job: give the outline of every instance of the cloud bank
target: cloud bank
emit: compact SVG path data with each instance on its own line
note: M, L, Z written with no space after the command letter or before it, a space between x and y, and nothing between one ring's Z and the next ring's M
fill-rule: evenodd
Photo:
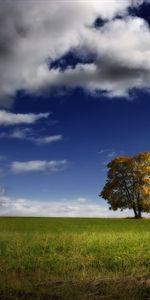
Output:
M101 206L99 201L95 202L82 197L75 199L70 199L55 201L37 201L29 199L19 198L15 199L11 197L0 195L0 207L2 216L30 216L53 217L121 217L132 216L132 213L130 211L118 212L120 211L115 212L111 211L106 207Z
M16 92L21 89L36 93L52 86L61 87L65 86L70 87L74 87L79 86L92 92L97 90L105 92L109 96L120 96L127 95L130 90L134 88L145 88L149 89L150 73L150 31L148 25L143 19L131 16L128 16L128 8L132 6L137 7L145 0L133 0L120 1L116 0L106 1L85 1L81 0L73 1L47 1L44 6L42 1L36 1L0 0L0 62L1 66L0 75L1 88L0 93L0 105L8 106L11 98ZM67 67L63 72L59 68L55 69L49 69L49 63L60 58L65 54L73 49L79 57L85 57L94 52L94 62L90 64L79 63L73 68ZM99 17L104 20L104 26L96 29L93 25L95 20ZM114 18L119 15L120 19Z

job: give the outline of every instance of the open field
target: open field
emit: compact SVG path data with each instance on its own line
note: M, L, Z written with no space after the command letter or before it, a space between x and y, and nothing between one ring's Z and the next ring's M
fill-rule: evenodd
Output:
M69 218L5 218L0 218L0 299L89 299L150 299L150 219L135 220L131 219L91 219Z

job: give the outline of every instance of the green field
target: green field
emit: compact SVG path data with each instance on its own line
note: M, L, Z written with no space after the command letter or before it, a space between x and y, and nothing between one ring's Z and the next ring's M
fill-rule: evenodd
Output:
M5 218L0 218L0 299L89 299L150 299L150 219L137 220L131 219L114 219L46 218Z

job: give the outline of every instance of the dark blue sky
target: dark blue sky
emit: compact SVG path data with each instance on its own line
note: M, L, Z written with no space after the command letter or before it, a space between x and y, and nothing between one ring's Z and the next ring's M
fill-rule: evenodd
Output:
M100 95L96 97L91 96L79 89L75 89L62 96L50 96L39 97L22 94L18 96L13 107L13 112L17 113L40 112L53 112L49 118L50 122L45 121L31 127L37 131L43 129L45 135L54 134L62 134L65 138L61 141L48 145L36 145L30 142L16 139L5 139L1 146L1 154L14 161L43 160L52 160L67 159L69 163L67 169L57 174L40 173L34 174L32 173L11 175L6 172L6 176L2 177L2 181L7 184L13 194L21 196L23 192L25 197L32 195L32 197L59 198L83 196L93 198L97 198L100 189L105 181L106 172L104 164L107 160L111 159L111 153L115 151L114 155L133 155L140 151L149 151L150 147L150 140L149 136L150 128L150 107L149 94L142 92L135 93L135 96L131 101L123 98L117 99L107 99Z
M43 113L49 113L49 117L40 117L34 122L21 122L9 124L4 124L4 117L0 115L0 135L1 187L6 186L9 197L3 195L5 203L12 198L15 202L12 214L22 214L24 210L19 210L19 205L16 199L24 199L36 201L54 201L58 203L66 200L71 203L77 199L83 199L101 207L105 207L105 202L99 199L98 195L106 180L106 165L114 156L123 155L133 155L141 151L150 151L150 123L149 62L148 57L150 49L147 38L150 37L149 27L150 19L150 6L146 0L140 5L132 6L129 0L125 7L114 0L115 8L109 13L103 8L106 4L100 4L100 9L97 18L89 16L89 23L85 19L84 27L81 21L80 39L76 39L77 24L71 33L64 29L64 40L61 40L63 33L57 32L65 21L65 16L59 29L59 21L51 20L55 30L50 34L56 38L51 41L52 46L51 55L45 54L46 44L44 49L40 43L44 33L47 39L47 23L43 23L47 11L38 14L41 18L39 25L38 39L35 33L34 23L27 22L30 15L25 19L25 23L18 18L18 25L14 21L18 39L18 48L11 46L6 50L8 43L3 45L5 52L5 59L3 79L3 86L0 98L1 111L12 114L8 119L21 113L21 116L30 114L37 115ZM36 171L32 165L27 171L25 164L34 163L46 164L42 170L38 166ZM14 6L17 14L24 16L27 7ZM49 165L51 161L58 162L64 166L57 165L54 172ZM41 139L53 136L59 139L57 141L45 142ZM21 171L13 163L23 163ZM78 5L73 8L72 13L80 8ZM44 69L41 62L43 58L46 65ZM39 40L34 49L35 37ZM37 210L35 214L33 209L29 213L39 215ZM11 209L7 209L6 214L11 214ZM9 40L9 32L4 32ZM9 75L7 68L7 63L9 67ZM90 24L89 29L85 24ZM55 43L58 48L56 52ZM12 15L9 10L8 15ZM77 16L81 15L77 12Z

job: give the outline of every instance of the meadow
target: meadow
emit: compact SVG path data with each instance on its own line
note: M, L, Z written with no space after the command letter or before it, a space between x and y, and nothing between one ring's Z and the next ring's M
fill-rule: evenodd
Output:
M30 218L0 217L0 299L72 299L146 299L150 299L150 219L119 219L77 218Z

